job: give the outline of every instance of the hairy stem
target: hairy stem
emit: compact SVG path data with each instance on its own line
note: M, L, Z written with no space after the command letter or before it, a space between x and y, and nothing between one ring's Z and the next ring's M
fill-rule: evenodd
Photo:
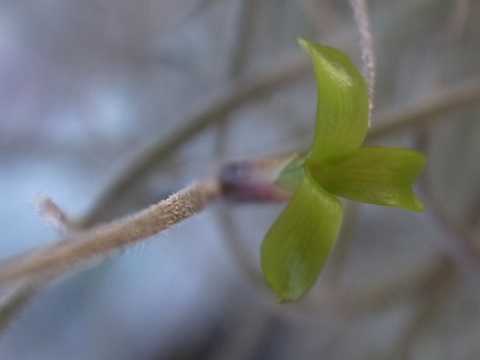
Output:
M32 279L47 277L62 273L78 265L84 264L88 260L109 255L113 251L138 242L154 235L194 215L203 209L213 200L219 196L219 187L216 181L206 181L192 185L162 201L146 209L126 218L108 224L100 225L91 229L72 235L72 241L63 241L31 252L26 255L17 257L4 264L0 273L0 286L25 278Z

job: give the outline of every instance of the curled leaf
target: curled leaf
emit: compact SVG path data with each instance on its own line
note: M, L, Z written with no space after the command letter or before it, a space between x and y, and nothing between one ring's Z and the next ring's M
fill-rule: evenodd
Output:
M261 250L261 266L267 282L281 301L291 301L296 300L312 287L320 273L336 240L340 228L342 217L342 208L339 201L316 184L308 172L306 172L301 184L292 197L289 203L269 230L264 239Z
M347 56L337 49L313 43L300 39L299 43L312 58L317 84L318 97L315 135L314 142L310 151L309 161L320 162L325 159L347 154L360 147L364 140L368 129L369 104L368 95L368 87L363 77Z

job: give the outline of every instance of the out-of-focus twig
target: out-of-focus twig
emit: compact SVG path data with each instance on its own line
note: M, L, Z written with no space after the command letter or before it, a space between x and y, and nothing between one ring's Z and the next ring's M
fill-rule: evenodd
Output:
M419 269L412 269L403 273L396 279L385 281L375 284L368 288L363 290L348 289L338 291L335 297L326 297L330 301L338 301L335 305L343 309L343 314L347 317L359 312L366 312L393 304L404 298L423 290L427 285L442 277L444 273L450 273L455 266L450 257L441 255L436 258Z
M381 137L399 133L412 129L423 129L424 126L432 126L441 121L446 119L445 115L449 113L466 107L475 105L480 102L480 79L475 79L456 86L448 87L437 94L420 101L417 105L391 113L382 114L378 116L377 125L372 128L368 135L368 140L375 140Z
M40 215L44 218L46 222L52 225L59 233L59 234L66 235L69 231L73 231L73 227L69 218L59 206L51 199L47 197L44 197L39 200L37 205Z
M455 240L455 244L447 244L449 247L450 254L457 259L462 266L474 266L479 264L480 249L476 247L470 231L466 227L452 219L447 212L443 205L437 198L434 193L432 180L428 164L425 172L419 183L419 185L427 206L427 211L429 211L433 218L446 232L451 237ZM416 141L417 148L427 155L429 151L430 135L427 131L423 131L418 134Z
M239 0L238 9L238 15L236 27L236 40L231 55L228 71L228 76L233 82L241 76L247 64L248 58L248 52L253 33L254 21L257 4L257 0ZM224 243L231 256L246 277L253 284L257 285L261 283L261 279L252 262L249 255L248 250L239 237L239 235L229 205L224 203L215 209L215 213L221 230L223 234ZM222 122L217 125L217 131L214 149L216 158L220 162L225 162L225 153L228 143L228 122Z
M236 40L232 52L228 69L228 74L231 80L237 80L242 74L248 59L248 52L254 28L254 21L257 5L257 1L253 0L239 0L239 11L236 27L237 27L236 34Z
M404 360L412 359L412 349L422 332L429 327L436 317L440 314L439 309L448 299L447 293L451 290L454 284L455 274L455 268L451 264L441 268L430 277L426 279L425 283L420 287L415 302L415 308L413 317L409 324L403 332L392 353L396 355L392 357Z
M448 36L453 40L457 39L461 37L463 33L468 19L470 6L470 0L454 0L454 10L449 23L448 30Z

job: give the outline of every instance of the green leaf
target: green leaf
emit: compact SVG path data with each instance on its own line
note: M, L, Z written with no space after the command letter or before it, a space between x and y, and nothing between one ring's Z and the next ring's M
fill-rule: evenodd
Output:
M338 199L325 191L317 185L308 172L305 173L302 183L292 197L289 203L269 230L262 244L261 253L261 263L263 272L268 284L282 301L291 301L296 300L312 287L325 263L336 240L340 228L342 217L342 208Z
M329 192L349 199L372 204L397 207L417 211L423 211L423 205L416 197L412 189L413 184L425 165L425 156L413 150L394 148L364 147L340 159L336 159L322 164L318 164L310 168L312 175L316 181Z
M367 84L361 74L347 56L339 50L330 47L312 43L299 38L299 43L312 58L317 84L318 98L315 136L313 145L311 149L309 159L315 162L319 162L327 158L346 154L358 148L364 141L368 127L369 105Z

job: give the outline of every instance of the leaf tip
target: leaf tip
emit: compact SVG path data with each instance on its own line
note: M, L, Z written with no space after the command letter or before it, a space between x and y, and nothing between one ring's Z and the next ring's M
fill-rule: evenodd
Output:
M297 42L301 48L302 47L305 51L309 52L310 50L310 42L305 39L301 37L299 37L298 39L297 37Z
M322 46L319 44L315 44L315 43L305 39L305 38L300 37L296 39L298 44L310 57L314 58L319 55L320 55L319 48Z

